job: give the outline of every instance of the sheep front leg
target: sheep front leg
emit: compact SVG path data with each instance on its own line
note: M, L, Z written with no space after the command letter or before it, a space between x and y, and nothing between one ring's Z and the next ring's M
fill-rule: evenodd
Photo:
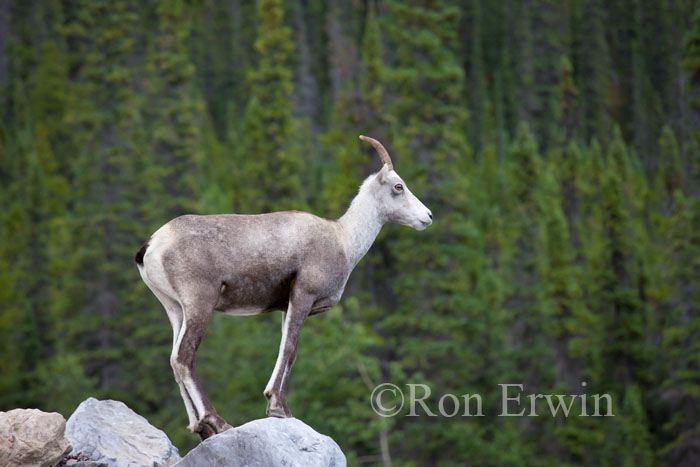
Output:
M288 383L289 379L289 375L292 367L296 359L298 349L298 345L294 350L285 367L281 385L281 396L286 417L291 419L292 414L286 403L286 396ZM286 312L282 312L282 328L284 328L284 324L286 319Z
M266 412L268 416L287 418L293 416L286 403L286 390L287 382L296 353L300 331L313 302L311 297L295 297L290 301L282 327L282 336L276 363L270 379L264 391L265 396L268 402Z
M289 375L292 367L296 359L298 349L295 348L289 360L288 360L282 380L281 387L281 398L283 402L283 407L285 411L285 415L287 418L291 418L292 414L286 403L286 396L288 383L289 379Z

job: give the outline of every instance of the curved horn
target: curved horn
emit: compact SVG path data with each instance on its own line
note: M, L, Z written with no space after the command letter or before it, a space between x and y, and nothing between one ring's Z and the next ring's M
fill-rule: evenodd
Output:
M389 155L387 151L384 147L378 140L362 135L359 136L360 139L369 143L373 146L378 153L382 163L387 165L389 170L393 170L393 165Z

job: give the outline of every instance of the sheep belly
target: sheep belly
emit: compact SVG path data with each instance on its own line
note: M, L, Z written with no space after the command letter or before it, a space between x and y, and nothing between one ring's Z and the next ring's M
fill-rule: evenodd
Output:
M265 310L258 307L241 307L237 308L233 308L223 311L218 309L216 310L224 314L232 316L251 316L261 314L268 312L273 310Z
M281 280L256 280L246 277L228 280L222 284L219 299L214 309L225 314L240 316L255 315L277 310L285 311L288 305L293 276L291 275Z

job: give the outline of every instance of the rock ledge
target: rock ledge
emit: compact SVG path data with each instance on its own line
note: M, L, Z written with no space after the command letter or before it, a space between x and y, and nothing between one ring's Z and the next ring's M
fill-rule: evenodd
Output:
M63 416L57 413L47 413L37 409L15 409L7 412L0 412L0 465L5 467L29 465L43 467L57 464L71 448L71 444L65 436L66 421Z
M172 444L164 432L150 425L146 419L133 411L122 402L111 400L100 401L93 398L89 398L82 402L69 419L66 426L66 434L73 446L72 456L82 456L90 461L76 464L82 467L100 465L126 467L169 467L181 459L176 448Z
M189 452L175 467L197 467L212 466L235 467L241 466L252 467L282 466L291 467L346 467L346 459L336 442L328 436L320 434L296 418L284 419L270 417L265 419L254 420L239 427L230 429L206 440Z

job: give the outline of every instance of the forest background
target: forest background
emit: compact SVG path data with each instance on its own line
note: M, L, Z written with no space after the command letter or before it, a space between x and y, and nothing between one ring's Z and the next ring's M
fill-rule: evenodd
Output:
M435 222L425 233L388 225L352 277L340 306L306 321L288 398L295 415L339 443L352 465L700 465L700 125L700 4L694 0L604 0L261 1L0 0L0 410L33 406L68 416L85 397L120 399L168 433L183 454L199 441L186 430L186 414L170 368L171 330L161 306L140 280L132 255L161 224L182 213L249 213L300 208L331 219L341 216L365 176L379 169L378 157L356 137L364 133L384 141L407 184L434 212ZM218 411L234 425L264 416L263 389L276 358L280 315L243 318L216 316L199 351L198 371ZM435 394L482 393L486 417L378 417L368 404L372 386L383 382L428 384ZM501 383L522 383L526 393L578 394L610 393L616 417L498 417Z

